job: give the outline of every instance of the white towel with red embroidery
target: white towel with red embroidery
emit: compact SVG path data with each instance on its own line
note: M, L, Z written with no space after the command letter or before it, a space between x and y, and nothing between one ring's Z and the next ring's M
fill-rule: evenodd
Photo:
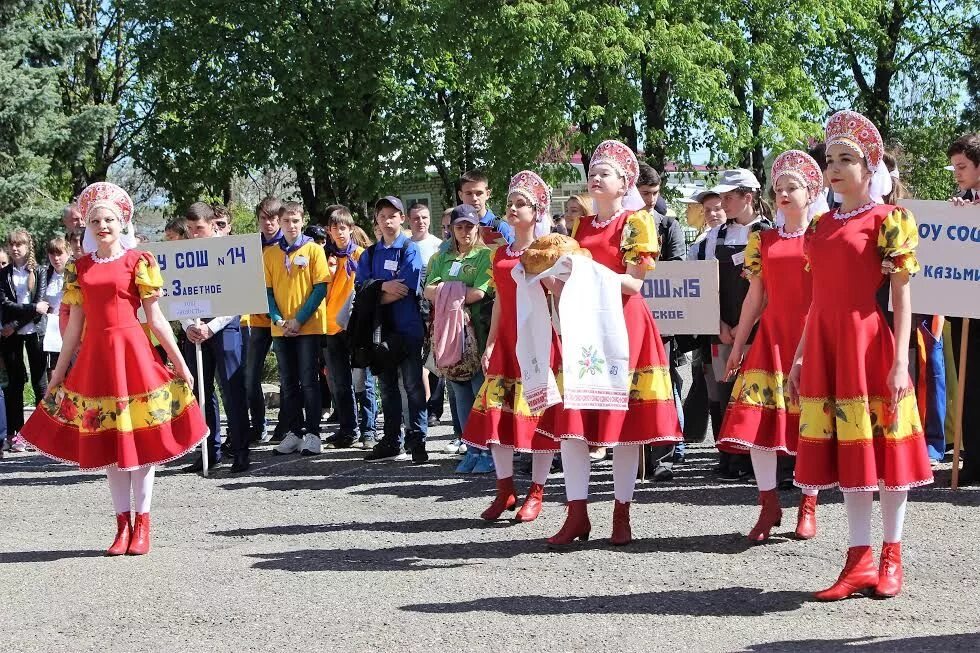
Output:
M623 310L620 276L588 257L565 254L550 269L527 279L522 265L515 266L512 275L517 283L517 319L518 333L517 356L521 369L525 396L532 410L537 412L560 401L550 366L538 363L550 359L551 318L541 280L550 276L564 280L558 310L561 327L563 382L563 399L566 409L627 410L630 384L628 338Z

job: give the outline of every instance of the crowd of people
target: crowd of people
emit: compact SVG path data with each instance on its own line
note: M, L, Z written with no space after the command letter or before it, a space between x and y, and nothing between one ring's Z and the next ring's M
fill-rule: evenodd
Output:
M496 473L496 495L481 517L494 521L511 509L525 523L539 516L550 471L563 471L568 511L564 525L547 542L558 549L591 537L588 503L591 464L611 454L615 500L610 544L623 546L633 541L629 509L641 465L664 482L685 459L684 442L704 440L710 426L720 453L716 473L721 481L756 480L761 510L747 538L760 544L783 519L777 488L801 487L795 534L801 540L817 536L817 494L836 486L844 491L850 538L844 572L818 599L835 600L860 592L892 597L902 589L901 540L908 489L932 482L931 465L947 457L945 371L940 369L944 318L912 314L908 279L918 271L916 218L897 204L905 195L898 168L872 122L848 110L829 119L824 143L775 157L769 193L749 169L725 170L716 185L693 196L689 215L701 232L691 244L663 201L659 174L622 143L607 140L594 151L587 174L588 192L568 199L563 219L552 220L550 186L531 169L512 177L498 217L487 175L476 169L459 177L459 204L445 211L435 235L428 206L385 195L373 205L373 239L358 226L349 208L335 204L311 224L301 204L267 197L255 208L269 312L166 323L157 303L163 282L154 257L137 249L132 202L119 186L94 183L64 213L65 236L45 243L48 265L39 265L29 231L10 231L0 273L7 448L18 453L30 445L56 459L108 472L118 532L109 555L149 551L149 510L155 466L190 453L203 440L212 466L231 460L232 475L249 470L252 443L273 441L275 455L318 455L325 449L361 448L367 461L429 462L428 429L440 422L447 402L454 435L444 451L460 456L457 473ZM643 280L657 261L717 261L720 323L717 336L661 336L642 295ZM980 134L965 134L948 148L959 194L950 201L959 206L980 205ZM166 240L220 237L232 232L228 210L199 201L165 226ZM966 438L962 485L980 482L980 416L969 397L962 417ZM262 384L269 349L275 354L280 396L279 422L270 428ZM873 492L880 494L884 532L880 563L874 564L870 529ZM532 275L525 262L571 242L589 257L563 256ZM527 456L532 480L520 509L514 478L515 454ZM29 377L39 407L24 424L24 389ZM329 405L337 429L324 439L320 422ZM680 367L691 365L693 386L684 394ZM195 387L198 344L202 350L202 386ZM185 471L202 472L203 457L196 454ZM973 366L966 392L980 388ZM135 318L140 305L146 312L146 327Z

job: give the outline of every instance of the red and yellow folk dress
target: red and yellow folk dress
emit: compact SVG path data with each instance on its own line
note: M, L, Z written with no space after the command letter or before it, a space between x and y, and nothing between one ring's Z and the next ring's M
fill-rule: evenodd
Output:
M674 402L667 358L659 332L642 294L623 296L623 310L629 341L629 369L632 377L627 411L563 409L560 419L561 429L547 434L557 439L581 439L594 446L681 442L683 438ZM577 221L573 235L583 248L589 250L594 260L619 274L626 274L627 264L636 264L652 271L659 248L655 218L646 211L622 211L607 222L599 223L593 215Z
M206 437L208 429L190 387L165 367L148 339L136 314L143 298L158 296L164 283L153 255L130 249L114 259L97 259L90 255L66 266L63 303L85 307L85 332L76 359L62 386L52 389L23 427L22 435L42 453L57 460L78 465L82 469L116 468L130 470L169 461L185 454Z
M876 300L876 290L888 280L882 265L912 274L920 269L914 254L918 241L915 219L907 210L889 205L879 205L847 219L838 219L834 210L812 222L805 237L805 252L812 275L813 295L803 355L800 428L795 483L802 488L823 489L839 486L843 491L870 491L879 489L902 490L931 483L933 478L912 384L895 407L886 381L895 359L895 339Z
M755 338L744 359L720 433L718 449L730 453L744 453L752 448L792 455L796 455L800 420L800 404L791 400L786 383L803 330L811 300L811 276L805 269L803 234L783 236L780 229L752 233L745 251L744 276L760 278L765 288L767 301Z
M494 444L509 447L522 452L553 452L559 449L558 441L541 434L538 429L553 431L556 414L561 411L561 405L552 406L542 413L532 413L524 396L521 372L517 357L516 283L510 274L520 259L520 254L512 252L509 247L503 246L496 249L492 263L493 282L496 289L496 300L501 306L497 335L483 384L474 402L462 439L467 444L483 450ZM560 367L560 342L553 330L550 367L558 377Z

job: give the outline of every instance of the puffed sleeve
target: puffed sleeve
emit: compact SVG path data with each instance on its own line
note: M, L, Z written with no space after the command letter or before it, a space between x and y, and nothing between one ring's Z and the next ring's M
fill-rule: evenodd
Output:
M761 278L763 273L762 264L761 239L762 231L756 231L751 233L744 253L745 256L743 265L742 276L747 279L755 277Z
M629 216L624 227L621 242L621 249L624 255L623 259L625 263L642 266L647 270L652 270L655 266L655 262L660 250L655 219L653 215L646 211L637 211Z
M162 287L164 282L158 265L154 256L149 253L141 253L135 269L135 281L141 298L162 297Z
M74 261L70 261L65 265L63 294L61 303L67 305L82 305L82 294L79 285L76 264Z
M918 231L914 216L905 208L895 207L884 219L879 230L878 239L878 250L883 262L882 266L883 272L888 273L904 271L912 275L921 269L915 254L915 250L918 244Z

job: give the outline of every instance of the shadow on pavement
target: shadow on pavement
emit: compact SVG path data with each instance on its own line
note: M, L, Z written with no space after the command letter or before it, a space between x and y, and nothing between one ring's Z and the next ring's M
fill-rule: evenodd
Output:
M450 613L493 612L525 617L529 610L538 616L578 614L657 614L695 616L762 616L770 613L795 611L810 599L805 592L781 591L767 592L757 588L731 587L711 590L670 590L619 595L608 595L553 597L540 595L491 597L469 601L407 605L399 608L406 611L437 614Z
M890 653L900 651L930 652L973 651L980 649L980 633L956 634L912 637L895 640L881 641L868 641L879 638L865 637L842 639L784 641L753 645L743 650L770 653L795 653L799 651L806 651L816 653Z
M211 535L234 537L245 537L263 535L299 535L359 531L364 532L395 532L405 534L420 534L500 527L517 524L513 522L487 522L480 519L446 518L436 518L414 521L354 522L301 525L288 525L238 529L210 532Z
M106 554L101 550L57 550L55 551L30 551L0 552L0 564L23 563L51 562L64 559L102 557Z

